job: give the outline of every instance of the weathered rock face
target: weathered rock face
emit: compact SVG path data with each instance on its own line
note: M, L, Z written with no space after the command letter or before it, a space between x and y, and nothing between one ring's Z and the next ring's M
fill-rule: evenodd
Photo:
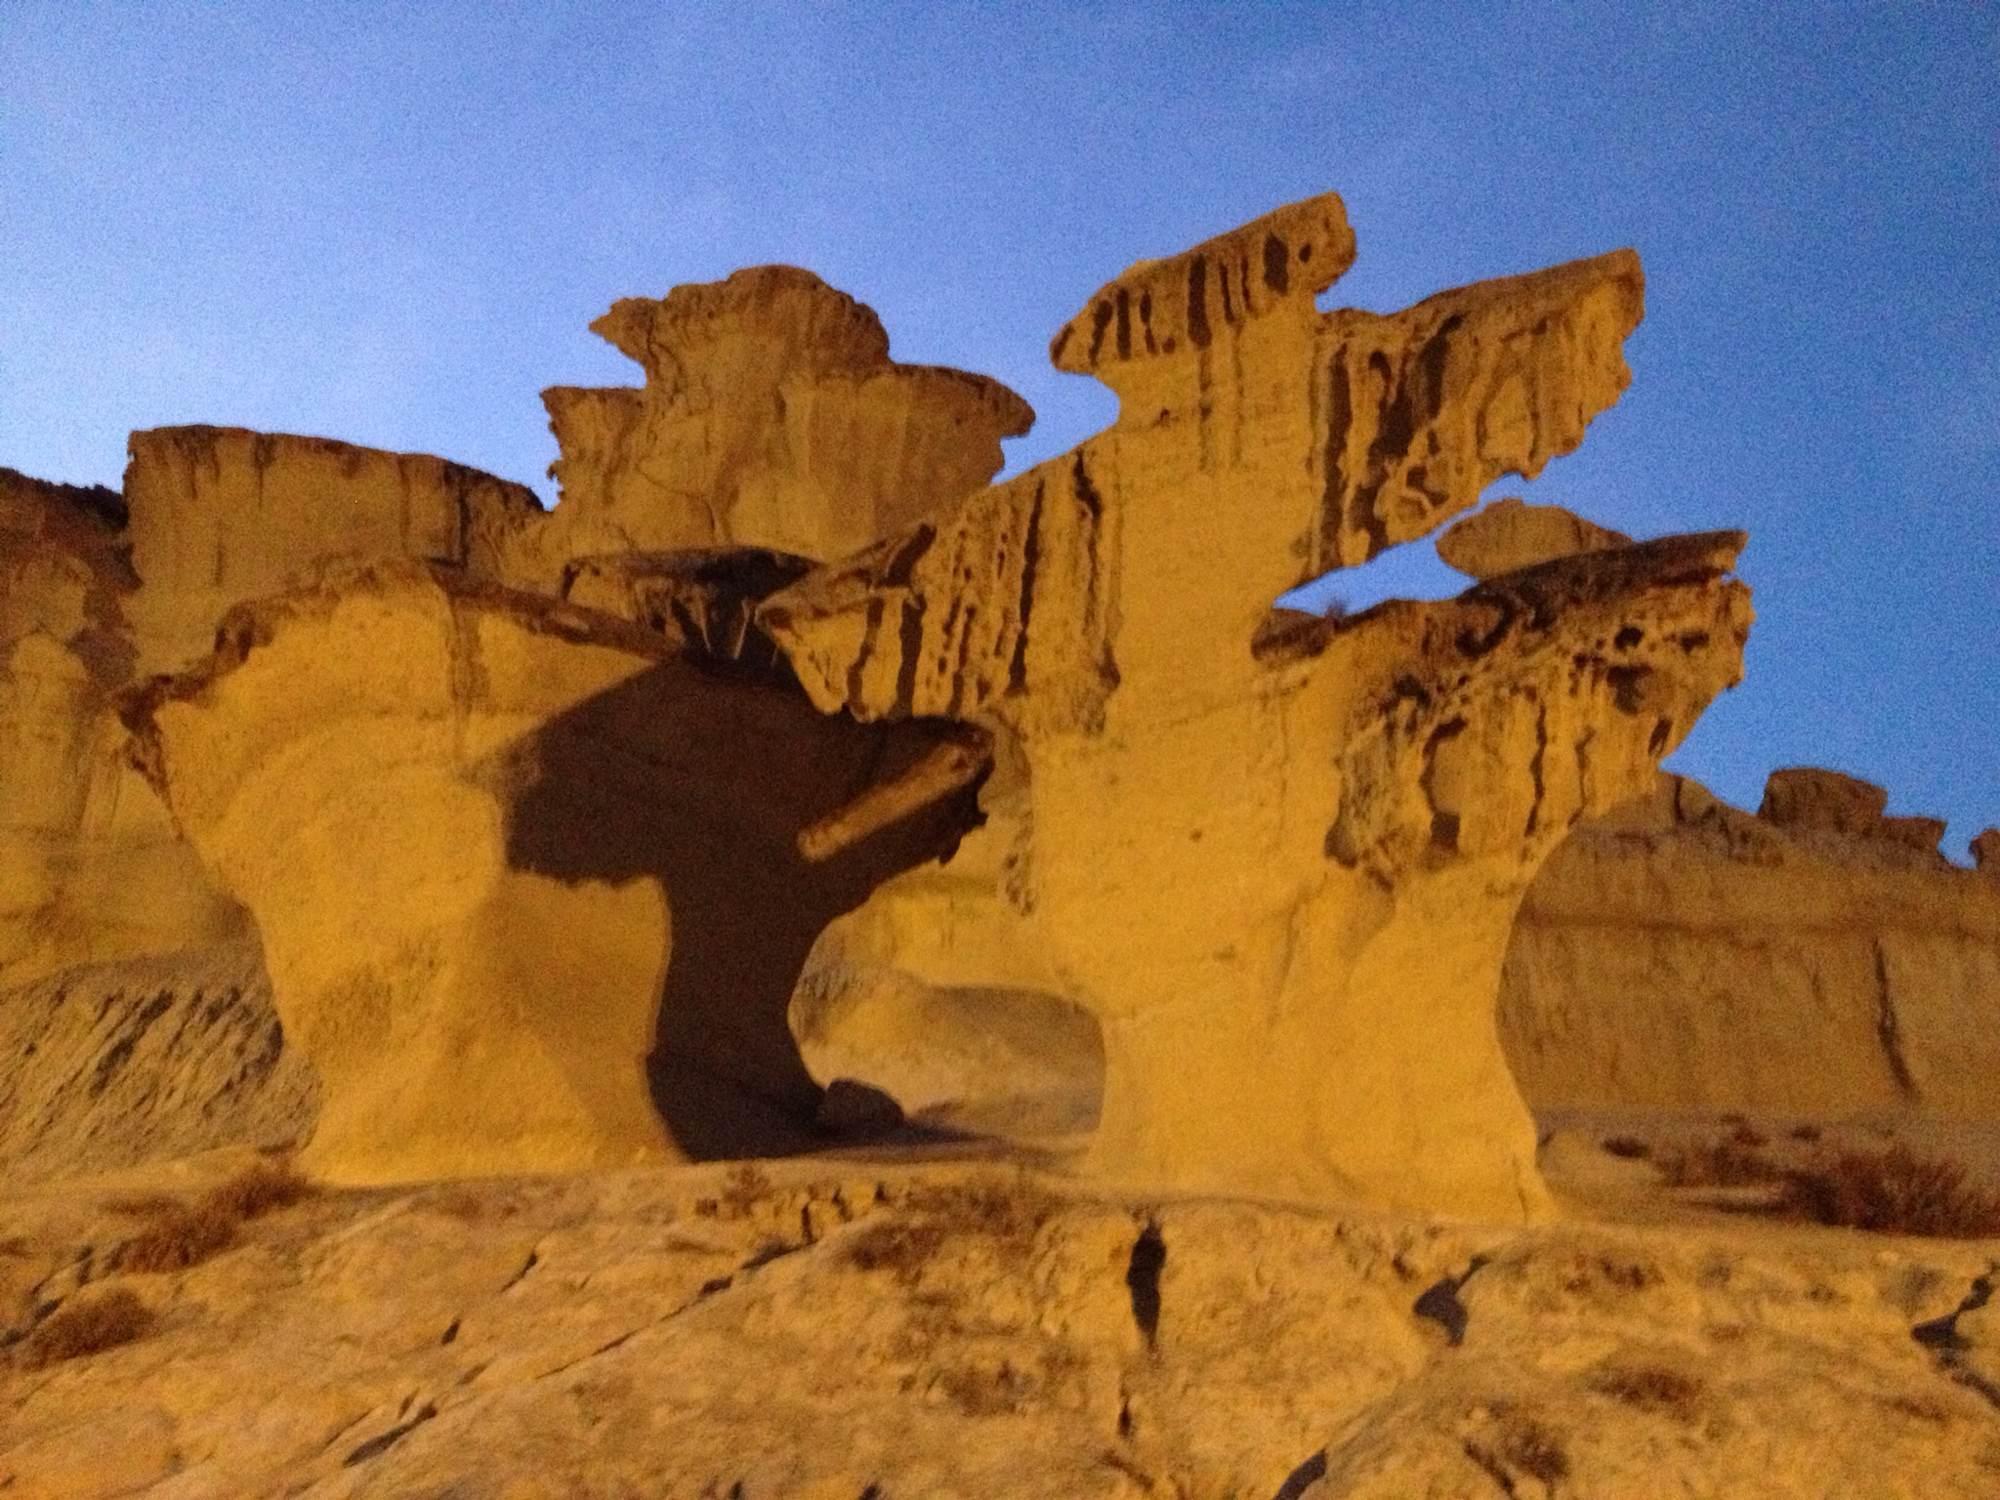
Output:
M1629 251L1445 293L1395 316L1315 311L1314 299L1352 258L1344 214L1331 196L1296 205L1169 260L1143 263L1101 291L1053 345L1058 365L1096 372L1121 394L1119 424L1065 456L974 496L769 598L758 614L819 706L871 720L930 714L976 720L1000 736L1001 760L987 796L1023 799L998 883L1022 934L1070 997L1100 1017L1107 1072L1097 1165L1132 1178L1310 1194L1345 1192L1482 1213L1531 1214L1542 1206L1532 1130L1492 1030L1499 967L1520 891L1571 821L1641 790L1711 696L1737 679L1748 594L1727 578L1741 535L1681 538L1548 563L1434 605L1394 603L1350 619L1270 626L1269 600L1325 567L1357 563L1448 520L1502 473L1533 474L1621 392L1627 378L1619 344L1639 319L1640 271Z
M126 617L137 583L127 556L124 503L114 491L42 482L0 469L0 988L65 967L199 944L240 930L240 913L207 881L192 853L176 837L159 802L123 761L123 733L109 709L111 697L132 678L137 650Z
M297 1049L287 1049L253 937L194 952L161 953L63 970L0 992L0 1054L11 1062L0 1074L0 1175L16 1181L80 1175L232 1145L291 1146L309 1134L315 1114L317 1088Z
M1002 464L1000 439L1026 433L1034 416L1027 404L997 381L945 368L900 365L889 358L889 340L874 312L801 269L769 265L738 272L722 282L678 287L662 300L622 299L591 327L647 371L644 389L552 388L543 394L562 456L552 468L563 494L548 533L530 544L537 557L516 562L516 575L545 587L550 560L636 551L756 547L820 558L842 556L983 484Z
M457 570L402 564L331 574L318 586L235 611L212 658L187 675L160 681L132 711L153 776L191 840L256 916L285 1033L316 1072L325 1102L308 1157L322 1173L352 1181L753 1153L795 1143L819 1096L785 1028L785 1005L818 929L892 872L947 848L966 811L950 803L816 864L797 852L800 833L927 748L938 734L920 725L868 729L819 716L794 692L690 662L657 636L576 606L478 584Z
M1987 828L1970 841L1970 852L1977 870L1983 873L2000 875L2000 828Z
M217 623L233 606L308 582L328 564L409 558L457 565L478 576L499 578L503 556L517 546L515 535L542 521L542 508L528 489L430 455L390 453L321 438L192 425L132 433L126 480L132 562L144 585L131 604L143 671L173 671L210 651Z
M1992 1011L2000 989L2000 884L1942 860L1935 837L1906 839L1901 825L1932 820L1880 819L1880 790L1829 771L1791 770L1774 774L1758 817L1726 806L1686 779L1664 776L1653 796L1576 830L1531 886L1507 956L1500 1011L1502 1040L1525 1095L1538 1107L1728 1110L1811 1116L1906 1113L1991 1120L2000 1110L1989 1081L2000 1071L2000 1041ZM1860 820L1869 806L1879 814L1872 828Z
M1557 558L1631 545L1631 538L1583 519L1558 506L1530 504L1514 497L1498 500L1453 525L1439 536L1435 547L1444 563L1475 579L1484 580Z

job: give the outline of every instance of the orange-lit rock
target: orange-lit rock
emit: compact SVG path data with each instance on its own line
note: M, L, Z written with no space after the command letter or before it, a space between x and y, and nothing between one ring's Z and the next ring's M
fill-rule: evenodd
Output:
M1499 968L1520 892L1571 821L1640 791L1712 696L1738 678L1748 593L1728 578L1741 535L1686 537L1551 562L1434 605L1390 604L1345 621L1271 621L1270 600L1326 567L1358 563L1451 517L1503 473L1534 474L1625 387L1621 340L1639 320L1641 275L1630 251L1444 293L1395 316L1315 311L1314 299L1352 258L1343 212L1331 195L1292 206L1169 260L1143 262L1098 293L1053 345L1059 366L1094 371L1121 395L1119 423L1070 453L966 499L771 596L758 613L820 707L874 720L938 714L988 725L1002 746L987 798L1020 800L995 864L1020 945L1101 1021L1106 1073L1097 1167L1133 1179L1312 1195L1347 1193L1484 1214L1533 1215L1544 1207L1529 1122L1492 1029ZM934 920L955 931L950 897Z
M177 837L156 797L124 761L124 733L111 710L112 698L133 676L137 651L128 616L137 583L129 561L123 498L110 490L49 483L0 469L0 988L68 967L202 945L240 932L241 914L204 876L194 855Z
M261 433L193 425L134 432L125 479L132 563L143 585L131 606L144 671L173 670L209 652L220 618L235 605L309 582L328 564L408 559L452 564L479 576L496 577L517 532L542 521L541 506L526 488L429 455L389 453L323 438Z
M224 621L216 653L184 675L157 680L129 709L150 775L194 845L256 918L285 1035L318 1076L322 1105L307 1157L326 1176L355 1181L747 1155L798 1143L820 1097L786 1028L786 1007L804 957L822 927L891 873L948 848L963 816L952 804L919 813L836 857L811 863L797 849L799 833L926 749L937 736L921 726L862 727L817 715L794 689L692 662L670 643L609 615L472 580L456 569L403 563L329 572L315 586L239 608Z
M1653 795L1576 829L1530 887L1506 960L1500 1017L1508 1056L1528 1098L1539 1107L1725 1111L1826 1118L1898 1114L1991 1120L2000 1108L1989 1082L2000 1069L2000 1032L1992 1023L2000 983L2000 884L1939 857L1933 820L1861 821L1883 803L1880 790L1831 772L1802 769L1776 774L1759 817L1729 807L1686 778L1663 777ZM1901 833L1911 823L1927 824L1920 838Z
M756 547L820 558L844 555L983 484L1002 464L1000 439L1026 433L1034 417L1026 403L997 381L955 370L899 364L890 358L888 336L873 311L801 269L769 265L740 271L718 283L677 287L663 299L623 298L591 327L645 369L643 388L552 388L543 394L562 456L552 468L562 492L550 529L516 567L517 576L544 583L552 561L637 551Z

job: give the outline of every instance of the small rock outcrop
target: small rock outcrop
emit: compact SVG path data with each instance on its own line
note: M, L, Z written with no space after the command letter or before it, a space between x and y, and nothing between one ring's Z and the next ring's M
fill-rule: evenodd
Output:
M964 500L769 597L757 615L820 708L874 721L940 715L982 725L1001 746L986 805L1009 808L1000 889L1020 936L1102 1025L1106 1075L1095 1165L1125 1178L1317 1195L1343 1192L1480 1213L1536 1214L1546 1203L1533 1164L1533 1132L1492 1030L1499 969L1520 891L1572 821L1641 790L1711 697L1736 680L1749 619L1747 591L1729 579L1741 534L1677 538L1542 564L1433 605L1396 602L1348 619L1271 621L1270 600L1317 571L1358 563L1442 524L1505 472L1529 475L1570 447L1628 380L1619 345L1640 318L1641 275L1630 251L1447 292L1396 315L1317 311L1313 301L1353 257L1343 210L1331 195L1292 206L1168 260L1143 262L1100 291L1053 343L1058 366L1098 373L1122 398L1118 425L1067 454Z
M1977 870L1983 873L2000 875L2000 828L1987 828L1970 840L1969 850Z
M1484 580L1557 558L1631 545L1631 537L1597 525L1558 506L1533 504L1512 497L1498 500L1453 525L1439 536L1435 547L1445 564L1477 580Z
M663 299L621 299L591 327L646 370L643 389L551 387L543 396L562 455L552 467L563 497L541 546L565 557L750 546L822 559L845 555L984 484L1002 465L1001 439L1027 433L1034 415L1027 403L997 381L951 369L898 364L889 355L889 338L873 311L805 270L771 265L743 270L718 283L677 287Z
M1768 778L1758 816L1779 827L1867 836L1882 829L1889 794L1881 786L1835 771L1800 766L1773 771Z
M1897 1114L1991 1120L1997 1111L1989 1081L2000 1069L2000 1035L1992 1025L1993 996L2000 993L2000 885L1939 856L1935 819L1881 819L1882 789L1830 771L1795 769L1774 774L1758 816L1729 807L1686 778L1663 776L1652 795L1577 828L1531 885L1506 960L1499 1017L1508 1058L1527 1096L1538 1108L1725 1110L1819 1118Z

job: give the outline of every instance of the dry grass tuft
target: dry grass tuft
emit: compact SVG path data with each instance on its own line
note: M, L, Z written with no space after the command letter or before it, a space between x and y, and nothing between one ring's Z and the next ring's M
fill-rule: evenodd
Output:
M1782 1208L1821 1224L1879 1232L1945 1238L2000 1238L2000 1196L1973 1184L1967 1167L1954 1161L1919 1157L1905 1147L1897 1146L1881 1152L1842 1152L1828 1164L1788 1174Z
M237 1220L233 1215L211 1205L201 1204L165 1215L119 1248L114 1259L119 1270L138 1273L159 1273L186 1269L205 1261L234 1243Z
M1732 1139L1721 1141L1698 1142L1676 1147L1657 1159L1665 1182L1672 1187L1738 1187L1773 1183L1784 1175L1779 1166L1752 1148Z
M317 1193L320 1189L288 1162L275 1163L261 1162L249 1167L235 1177L211 1190L203 1199L207 1206L240 1220L249 1220L297 1203Z
M1515 1415L1508 1420L1502 1437L1501 1456L1510 1466L1538 1480L1546 1486L1552 1486L1570 1476L1570 1461L1558 1435L1544 1425L1525 1415Z
M238 1225L303 1200L320 1190L288 1163L258 1163L208 1191L191 1205L166 1195L152 1194L120 1200L111 1205L116 1211L150 1216L151 1224L117 1250L114 1260L119 1269L141 1273L158 1273L186 1269L206 1261L234 1243Z
M86 1301L63 1307L43 1321L22 1340L15 1357L28 1369L37 1369L130 1343L143 1336L152 1327L153 1315L132 1291L118 1288Z
M1686 1423L1694 1420L1705 1388L1700 1380L1661 1366L1639 1365L1607 1367L1594 1372L1588 1382L1591 1389L1640 1410L1668 1415Z

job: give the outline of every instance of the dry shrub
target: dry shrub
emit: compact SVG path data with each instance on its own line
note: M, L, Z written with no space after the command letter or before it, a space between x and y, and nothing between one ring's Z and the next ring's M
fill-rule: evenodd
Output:
M289 1163L258 1162L209 1192L204 1199L207 1206L240 1220L249 1220L294 1204L316 1193L319 1189Z
M1693 1422L1704 1387L1701 1380L1661 1366L1610 1366L1593 1373L1588 1382L1591 1389L1640 1410L1670 1415L1684 1422Z
M1740 1121L1733 1129L1729 1138L1732 1144L1755 1150L1768 1144L1768 1138L1746 1121Z
M158 1192L116 1194L102 1203L106 1211L126 1217L152 1218L177 1212L182 1207L181 1200L170 1194Z
M1525 1415L1514 1415L1507 1422L1502 1435L1501 1456L1511 1467L1538 1480L1546 1486L1552 1486L1568 1477L1570 1472L1569 1459L1558 1435L1544 1425Z
M228 1247L235 1240L236 1217L207 1203L161 1217L118 1250L115 1261L120 1270L141 1273L156 1273L182 1270L201 1263Z
M1791 1139L1807 1143L1817 1143L1822 1137L1823 1132L1820 1126L1810 1123L1802 1123L1793 1127L1788 1133Z
M1665 1181L1670 1187L1741 1187L1775 1182L1784 1175L1779 1167L1759 1152L1733 1140L1698 1142L1674 1148L1657 1160Z
M16 1357L27 1368L36 1369L130 1343L144 1335L152 1327L152 1314L132 1291L120 1287L89 1300L62 1307L27 1334L19 1346Z
M942 1245L945 1230L936 1223L882 1222L866 1224L856 1233L847 1246L846 1257L850 1264L862 1271L888 1270L905 1283L913 1282Z
M1652 1148L1645 1140L1629 1135L1618 1135L1603 1139L1600 1144L1605 1152L1615 1157L1634 1160L1649 1158Z
M1877 1232L1948 1238L2000 1237L2000 1197L1972 1183L1967 1167L1954 1161L1919 1157L1901 1145L1879 1152L1843 1152L1827 1164L1789 1174L1783 1204L1789 1211L1822 1224Z

